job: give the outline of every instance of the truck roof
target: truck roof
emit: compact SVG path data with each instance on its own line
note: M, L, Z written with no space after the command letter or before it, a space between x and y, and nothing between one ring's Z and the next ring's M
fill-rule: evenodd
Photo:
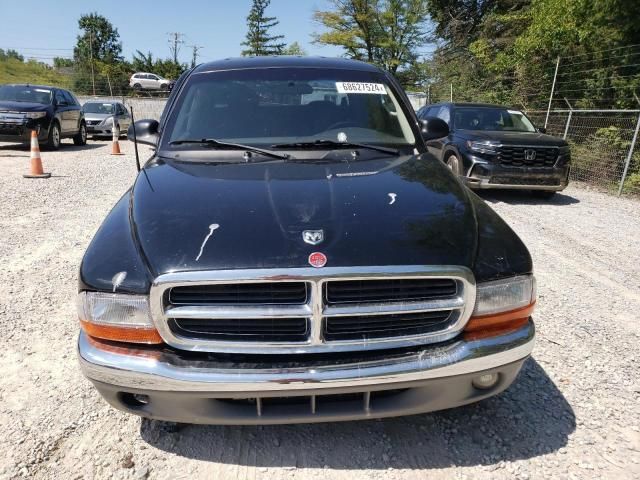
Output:
M380 72L379 68L364 62L343 58L318 57L310 56L266 56L262 57L242 57L228 58L205 63L198 66L193 73L199 73L211 71L216 71L240 69L283 68L318 68L354 70L376 72Z

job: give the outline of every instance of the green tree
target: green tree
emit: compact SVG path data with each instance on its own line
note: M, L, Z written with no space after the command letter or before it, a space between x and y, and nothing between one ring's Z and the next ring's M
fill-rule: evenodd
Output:
M74 59L80 64L85 64L91 61L91 59L107 63L123 62L121 55L122 47L117 29L103 16L96 13L92 13L81 16L78 22L81 33L78 35L76 45L74 49Z
M280 23L275 17L269 17L265 16L265 12L270 3L270 0L254 0L249 14L247 20L248 31L246 35L246 39L241 45L248 47L241 52L243 56L281 55L286 43L279 42L285 37L282 35L270 35L271 29Z
M313 18L324 28L323 32L315 34L315 41L320 44L339 46L343 47L348 57L376 64L394 73L409 67L417 61L420 49L428 43L430 37L427 30L428 12L428 0L331 0L332 10L316 11Z
M282 52L283 55L307 56L307 53L296 40L294 42L285 47Z
M559 82L555 91L559 103L551 106L566 108L562 97L568 97L574 107L593 108L631 107L636 105L632 95L640 88L640 70L637 64L637 51L622 47L640 44L640 25L636 20L640 15L640 2L620 0L430 0L429 10L440 45L430 60L434 74L433 82L448 96L449 83L454 85L454 100L477 100L521 105L530 108L545 108L553 77L556 58L561 57Z
M76 62L72 59L61 57L55 57L53 60L54 67L58 69L63 68L69 68L74 66Z
M137 50L133 57L131 64L131 70L154 73L169 79L176 79L186 70L187 66L184 64L176 63L171 59L154 59L153 55L150 51L146 54L138 50Z
M16 51L17 50L9 49L6 52L4 49L0 49L0 60L14 59L23 62L25 58Z

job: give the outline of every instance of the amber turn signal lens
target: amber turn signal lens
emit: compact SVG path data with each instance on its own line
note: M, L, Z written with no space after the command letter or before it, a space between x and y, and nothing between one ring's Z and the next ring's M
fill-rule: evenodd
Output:
M155 328L142 328L120 327L108 325L101 325L88 322L84 320L80 320L81 327L89 336L106 340L134 343L153 344L159 344L163 342L159 334Z
M465 339L470 340L487 337L501 335L517 329L525 325L534 310L535 302L525 307L513 310L487 315L471 317L464 330Z

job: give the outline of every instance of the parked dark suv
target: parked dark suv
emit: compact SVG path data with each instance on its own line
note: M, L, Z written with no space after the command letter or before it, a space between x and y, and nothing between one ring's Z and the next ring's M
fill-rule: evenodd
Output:
M73 94L68 91L56 87L22 84L0 85L0 141L9 142L29 142L32 130L37 130L39 142L44 146L51 149L58 149L62 138L69 137L73 139L75 145L85 145L87 136L85 122L80 104Z
M541 196L550 196L567 187L570 164L570 148L564 140L546 134L544 129L535 127L532 121L521 111L498 105L467 103L444 103L424 106L418 112L418 118L436 117L442 119L450 126L449 136L428 142L428 150L445 163L472 188L531 189Z

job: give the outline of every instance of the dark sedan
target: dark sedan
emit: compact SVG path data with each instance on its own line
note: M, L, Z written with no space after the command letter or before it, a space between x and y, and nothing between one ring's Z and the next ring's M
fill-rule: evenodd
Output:
M60 147L61 138L72 138L75 145L85 145L87 136L85 121L79 102L69 91L54 87L33 85L15 84L0 85L0 141L7 142L29 142L32 130L37 130L39 142L46 147L54 150Z
M469 187L479 189L489 188L530 189L542 196L549 196L567 187L570 167L570 148L564 140L546 134L544 129L535 127L533 123L523 112L503 106L463 103L445 103L425 106L418 111L419 118L437 117L448 123L450 131L448 136L428 142L428 150L449 166L453 172L462 178Z

